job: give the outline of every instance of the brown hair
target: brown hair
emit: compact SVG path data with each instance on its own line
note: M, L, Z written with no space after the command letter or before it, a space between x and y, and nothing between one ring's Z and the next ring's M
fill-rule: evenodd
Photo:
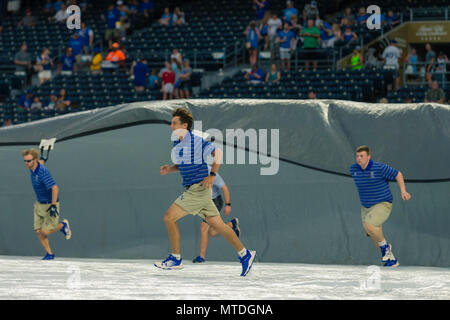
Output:
M23 157L27 155L29 155L33 156L33 160L38 158L39 152L35 149L26 149L22 151L22 155Z
M370 150L368 146L363 145L358 147L357 147L356 151L357 153L361 152L365 152L364 151L368 154L366 155L370 155Z
M191 130L193 124L193 120L194 120L191 112L184 108L179 108L175 110L174 110L172 114L172 117L174 117L178 116L180 119L180 121L182 124L187 123L188 125L187 130Z

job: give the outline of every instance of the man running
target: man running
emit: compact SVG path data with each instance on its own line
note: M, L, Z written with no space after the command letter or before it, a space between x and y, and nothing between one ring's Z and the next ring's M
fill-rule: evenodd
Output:
M55 257L50 247L48 236L60 230L64 235L66 240L70 240L71 232L68 220L64 218L63 222L59 223L59 189L47 168L43 165L44 161L38 161L38 151L34 149L22 150L22 155L24 159L25 165L30 171L31 182L36 195L37 201L34 205L34 228L40 241L47 253L42 260L53 260Z
M176 199L164 215L164 221L166 225L171 245L172 252L167 259L155 264L156 267L167 269L179 269L183 268L180 250L180 233L176 222L188 214L198 215L227 240L237 252L242 266L241 276L246 276L252 266L256 253L245 248L233 230L224 223L212 199L212 186L220 165L221 151L215 148L213 144L192 133L193 117L189 111L183 108L178 108L172 114L171 128L173 132L172 136L174 141L173 153L175 165L164 165L160 167L160 174L164 176L170 173L179 171L183 180L183 185L187 190ZM211 154L214 158L209 176L206 158Z
M229 216L231 213L231 206L230 193L228 187L220 175L217 172L212 189L212 198L215 205L218 211L220 212L223 206L224 201L221 195L221 190L226 201L224 211L225 216ZM216 237L219 233L208 225L208 224L204 219L200 226L200 250L199 255L193 261L193 263L204 263L207 247L208 247L209 237ZM231 227L238 237L240 236L239 222L239 218L235 218L226 224Z
M383 234L382 225L388 218L391 212L393 197L390 190L388 182L396 180L399 186L403 200L408 200L412 197L406 190L403 176L401 172L385 164L379 163L371 160L370 151L369 147L365 146L361 146L356 149L356 163L350 167L350 173L353 178L357 188L362 206L361 211L362 223L367 235L372 239L376 247L380 249L382 254L382 261L386 267L395 267L399 265L397 260L392 253L392 245L386 241Z

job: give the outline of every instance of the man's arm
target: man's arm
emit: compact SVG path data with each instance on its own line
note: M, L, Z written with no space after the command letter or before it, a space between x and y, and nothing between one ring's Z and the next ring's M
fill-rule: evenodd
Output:
M51 188L52 192L52 205L56 205L58 199L59 189L57 185L55 185Z
M404 200L408 200L412 197L411 196L406 190L406 189L403 176L401 172L399 171L396 177L396 180L399 186L401 193L402 199Z
M217 148L211 153L213 157L213 164L212 164L210 172L217 173L219 169L222 159L222 155L223 155L222 151L218 148ZM215 176L209 175L202 181L202 183L205 187L210 188L214 184Z
M177 172L179 171L178 165L176 164L171 166L167 165L164 165L160 167L160 174L164 176L170 173Z
M229 190L227 186L228 185L224 185L221 189L224 197L225 203L226 204L224 210L225 217L226 216L228 216L231 212L231 205L226 205L231 203L230 194Z

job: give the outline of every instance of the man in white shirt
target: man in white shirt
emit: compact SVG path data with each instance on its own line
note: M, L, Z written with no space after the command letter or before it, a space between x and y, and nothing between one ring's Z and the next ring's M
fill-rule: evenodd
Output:
M394 76L395 82L395 90L398 90L399 86L400 75L399 72L399 65L398 61L401 55L401 51L397 46L397 41L395 40L391 40L391 42L389 46L385 48L383 52L382 57L385 63L384 68L385 69L389 69L393 71L394 73L393 78Z

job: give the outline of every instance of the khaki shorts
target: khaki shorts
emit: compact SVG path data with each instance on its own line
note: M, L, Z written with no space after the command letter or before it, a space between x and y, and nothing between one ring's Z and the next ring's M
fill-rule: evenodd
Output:
M56 229L59 223L59 218L58 214L56 217L51 217L49 212L47 211L50 206L50 204L41 204L37 202L34 205L34 230L42 229L47 231ZM57 206L58 213L60 213L60 205L58 201Z
M362 223L368 223L374 226L379 227L387 220L390 215L392 208L392 203L386 202L382 202L372 206L369 208L361 207L361 213Z
M196 183L198 184L194 184L180 196L176 199L174 203L176 204L188 213L194 215L199 215L203 219L209 216L221 216L217 208L212 199L212 188L208 188L204 187L201 183Z

